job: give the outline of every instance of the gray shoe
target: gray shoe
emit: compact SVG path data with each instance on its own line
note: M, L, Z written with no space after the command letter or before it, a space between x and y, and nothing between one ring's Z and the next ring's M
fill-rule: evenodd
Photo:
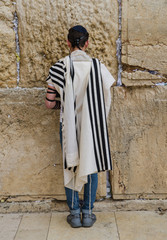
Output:
M72 228L78 228L82 226L81 220L81 216L78 212L77 214L71 214L67 216L67 222L70 224Z
M86 213L82 213L82 226L85 227L91 227L96 221L96 215L92 213L90 214Z

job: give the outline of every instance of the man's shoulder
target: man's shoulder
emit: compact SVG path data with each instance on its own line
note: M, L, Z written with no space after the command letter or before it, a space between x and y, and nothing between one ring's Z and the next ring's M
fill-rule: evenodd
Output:
M50 69L52 70L55 69L59 69L57 70L61 69L66 70L64 60L66 58L62 58L60 59L52 65Z

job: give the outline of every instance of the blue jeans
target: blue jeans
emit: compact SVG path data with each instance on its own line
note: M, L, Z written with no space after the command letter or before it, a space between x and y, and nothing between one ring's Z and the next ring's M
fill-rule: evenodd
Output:
M96 197L96 193L98 184L98 175L97 173L93 173L95 174L88 175L88 181L84 186L84 199L82 207L82 209L87 210L93 209L94 206L93 205L95 201ZM73 190L66 187L65 186L65 191L67 200L67 204L70 210L79 210L80 208L80 206L79 195L77 191L73 191ZM62 146L62 125L60 122L60 138L61 148Z
M93 209L94 206L93 205L95 201L96 197L96 194L98 182L98 174L96 173L88 176L88 184L87 182L84 186L84 199L82 207L82 209L86 209L88 210ZM75 210L80 209L80 205L78 192L76 191L75 190L73 194L73 190L70 189L65 187L66 196L67 200L67 204L70 210ZM72 202L73 199L73 204Z

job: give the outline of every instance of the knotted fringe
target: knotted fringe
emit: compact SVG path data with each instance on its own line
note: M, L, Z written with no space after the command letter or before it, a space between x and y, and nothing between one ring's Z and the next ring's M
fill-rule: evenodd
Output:
M89 187L89 214L91 214L91 186L92 182L91 175L89 175L90 182Z

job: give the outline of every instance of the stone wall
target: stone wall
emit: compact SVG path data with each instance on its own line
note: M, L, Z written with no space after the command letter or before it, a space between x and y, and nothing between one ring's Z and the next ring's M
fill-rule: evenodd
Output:
M167 78L167 17L166 13L167 9L167 0L154 1L150 0L146 1L128 0L122 0L122 21L121 25L122 53L121 63L122 71L122 84L126 87L122 88L114 88L112 110L111 108L110 125L111 143L113 162L112 190L114 199L155 198L161 198L163 199L167 197L167 166L166 162L167 144L167 86L166 87Z
M110 133L113 162L113 179L112 183L114 199L133 199L140 198L151 199L160 198L162 199L167 198L167 141L167 86L153 86L151 87L138 87L134 88L132 87L124 88L120 87L114 88L113 95L113 101L110 118Z
M17 83L17 79L16 58L16 54L15 37L15 33L13 29L13 24L15 7L14 6L10 0L2 0L0 3L0 87L16 87Z
M49 110L45 108L44 103L45 90L31 89L15 89L11 92L8 88L7 90L1 90L0 101L5 104L0 104L1 116L1 136L0 141L1 147L1 165L0 163L1 170L0 187L1 195L12 196L22 196L27 195L31 196L64 195L61 159L61 151L59 141L59 128L58 124L59 118L59 111Z
M118 13L116 0L108 1L104 1L100 0L96 1L75 1L75 5L72 0L60 1L59 0L55 1L51 0L47 1L42 0L17 0L15 6L18 19L18 30L20 49L20 76L19 87L38 87L45 86L45 79L48 73L49 67L59 59L68 54L68 50L66 41L68 30L72 25L81 24L85 26L90 34L90 46L88 50L91 56L98 57L109 67L114 76L116 76L117 68L117 63L115 55L116 51L115 43L118 31L117 26Z
M167 0L161 0L157 1L153 0L142 1L134 0L122 0L122 7L122 64L123 66L122 81L126 86L147 85L152 85L157 82L167 81L167 39L167 19L166 15L167 5Z
M45 82L50 66L60 58L69 53L66 43L67 30L73 25L80 24L85 25L90 34L89 47L87 51L92 57L97 57L106 64L113 76L117 79L118 68L116 51L119 58L119 45L115 44L119 36L122 42L121 61L118 69L122 69L122 86L112 88L112 105L108 121L113 165L113 170L111 174L113 199L154 198L167 198L167 167L166 163L167 141L167 87L165 83L167 79L167 19L166 15L167 5L167 0L149 0L145 1L129 0L106 0L80 1L66 0L62 1L26 0L1 0L0 5L0 110L0 143L1 147L0 156L0 198L10 201L34 200L48 198L65 199L63 183L61 152L59 141L59 111L45 109L44 103L46 83ZM106 181L105 174L99 174L98 199L106 195ZM165 86L156 86L157 82Z
M88 52L92 57L97 57L107 65L114 76L116 77L117 71L116 46L116 40L118 36L118 6L116 0L108 1L80 1L64 0L66 1L54 0L45 1L21 0L11 1L0 1L0 29L2 33L0 37L0 43L2 47L0 49L0 113L1 117L0 134L0 142L1 146L0 157L0 197L9 201L34 200L48 198L65 199L63 183L62 156L59 141L59 111L50 110L46 109L44 104L46 83L45 82L49 69L59 58L63 57L69 53L66 41L68 29L74 25L79 24L85 25L90 34L90 40ZM105 174L99 174L99 184L97 197L100 198L106 195L106 178Z

